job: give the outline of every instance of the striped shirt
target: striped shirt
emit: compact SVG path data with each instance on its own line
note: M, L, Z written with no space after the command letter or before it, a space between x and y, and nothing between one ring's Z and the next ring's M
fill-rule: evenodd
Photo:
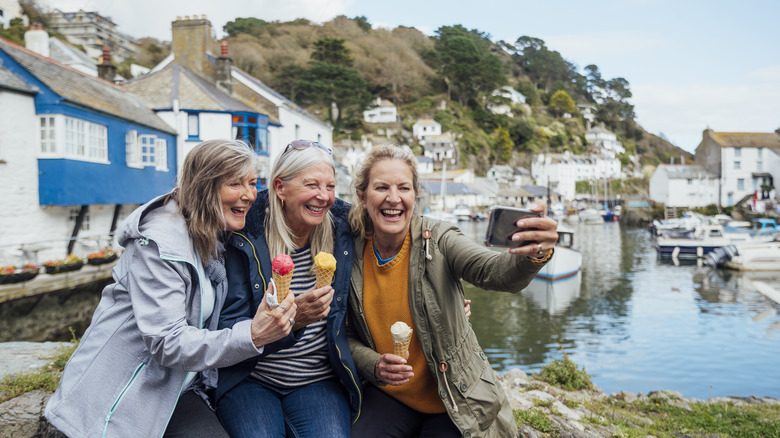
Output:
M260 359L251 374L253 378L271 386L283 388L294 388L331 378L334 374L329 361L328 349L326 335L326 319L309 324L306 328L300 340L291 347L266 356ZM294 265L293 276L290 289L296 296L312 290L315 285L316 279L312 268L313 260L309 245L291 254Z

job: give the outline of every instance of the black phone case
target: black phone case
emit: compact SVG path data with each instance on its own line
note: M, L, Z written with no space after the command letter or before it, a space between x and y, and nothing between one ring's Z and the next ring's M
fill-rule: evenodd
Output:
M526 245L530 242L523 241L515 242L511 240L511 235L520 229L514 226L518 219L531 216L536 217L541 217L541 213L526 209L510 207L502 207L498 206L490 209L488 221L488 226L484 242L486 246L505 247L517 247Z

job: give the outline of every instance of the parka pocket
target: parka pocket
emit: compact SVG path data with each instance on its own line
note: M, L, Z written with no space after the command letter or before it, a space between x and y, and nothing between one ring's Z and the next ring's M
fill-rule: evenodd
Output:
M476 420L480 430L486 430L494 421L498 415L501 409L501 398L497 384L494 377L494 372L488 363L488 366L484 366L479 373L478 378L473 379L469 385L463 380L454 385L465 401L466 406L474 419Z
M105 423L103 432L103 436L105 436L107 431L108 426L111 419L118 408L121 402L125 395L132 386L136 381L146 366L146 363L142 362L136 368L112 404L107 414L105 419Z

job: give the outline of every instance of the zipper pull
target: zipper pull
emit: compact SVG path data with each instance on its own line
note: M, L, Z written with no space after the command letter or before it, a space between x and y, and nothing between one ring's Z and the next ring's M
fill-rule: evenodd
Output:
M448 366L445 361L440 362L438 367L440 371L443 375L445 383L445 386L449 395L451 403L452 403L454 412L458 412L458 408L455 401L448 384L446 373Z
M427 260L432 260L432 256L430 255L429 248L429 240L431 237L431 233L429 229L427 229L423 231L424 244L426 257Z

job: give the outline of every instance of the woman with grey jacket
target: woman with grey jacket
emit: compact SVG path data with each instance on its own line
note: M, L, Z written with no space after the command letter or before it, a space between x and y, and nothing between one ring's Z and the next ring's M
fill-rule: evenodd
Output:
M175 436L200 437L227 437L209 402L209 396L216 385L216 368L232 365L262 353L263 346L289 335L296 310L292 294L273 311L263 300L252 319L238 323L231 328L216 330L227 287L222 244L228 233L244 228L246 214L257 195L254 154L244 143L228 140L212 140L196 145L185 158L176 189L136 209L123 223L118 232L118 241L125 249L113 271L114 283L105 288L90 325L64 370L60 385L46 407L45 416L57 428L70 437Z
M552 255L557 236L557 222L548 218L522 218L515 223L520 230L513 235L513 240L535 242L500 253L475 243L450 224L413 214L416 197L420 190L415 158L408 148L386 146L373 148L352 180L358 200L350 212L350 225L357 236L350 292L350 348L361 377L366 381L361 413L351 432L353 437L515 437L516 429L511 408L464 314L461 278L481 288L513 292L522 290ZM411 341L404 357L395 354L391 328L398 320L411 328Z

